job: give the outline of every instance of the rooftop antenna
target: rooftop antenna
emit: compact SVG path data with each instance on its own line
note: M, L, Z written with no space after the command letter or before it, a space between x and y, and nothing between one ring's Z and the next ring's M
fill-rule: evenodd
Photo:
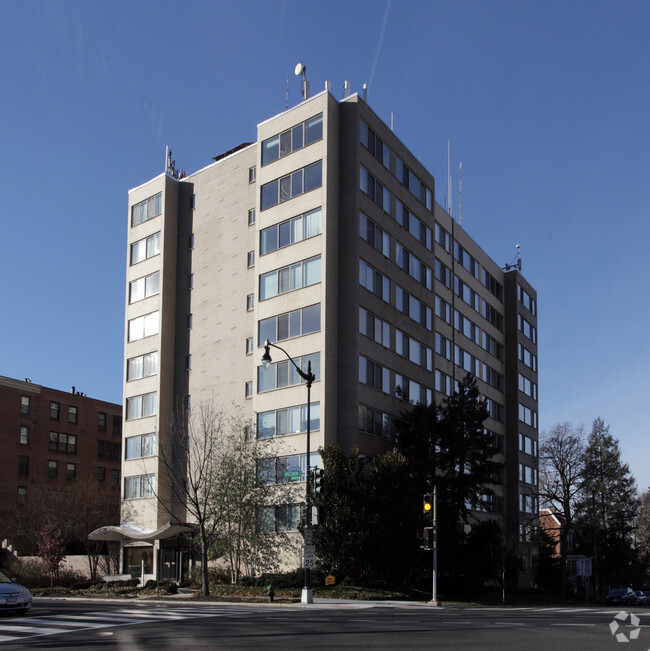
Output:
M364 83L362 87L363 93L363 99L367 104L368 98L368 88L367 83Z
M447 189L448 205L448 213L453 219L452 208L452 186L450 166L450 141L448 140L448 185Z
M351 93L351 83L347 80L345 80L344 85L344 97L349 97Z
M521 273L522 267L522 261L520 249L520 244L516 244L517 253L514 260L510 264L506 264L503 269L506 271L508 271L516 267Z
M298 63L295 67L294 72L295 76L303 75L302 93L303 99L306 100L309 98L309 83L306 78L306 67L302 63Z
M285 102L285 110L288 110L289 98L289 81L287 77L286 81L286 85Z
M462 161L459 164L459 225L462 225Z

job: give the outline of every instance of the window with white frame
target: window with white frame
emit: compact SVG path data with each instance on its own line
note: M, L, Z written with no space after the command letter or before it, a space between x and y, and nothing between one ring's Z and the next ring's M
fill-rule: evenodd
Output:
M157 311L145 315L128 320L128 341L131 342L147 337L155 335L159 333L159 312Z
M261 210L265 210L296 197L305 194L322 186L322 161L318 161L283 177L270 182L261 187Z
M134 265L140 262L160 254L160 245L161 233L159 232L131 244L130 264Z
M152 352L128 359L127 364L127 381L139 379L152 376L158 374L158 366L159 354L157 350Z
M320 207L279 223L268 227L260 231L260 256L268 254L277 250L316 236L322 233L322 208Z
M152 392L150 393L144 394L127 398L126 403L126 420L132 420L155 415L157 411L157 392Z
M321 113L283 132L265 140L262 143L262 167L279 159L314 143L322 139L323 135L323 114Z
M156 272L130 282L129 287L129 303L131 304L149 297L159 294L160 290L160 272L156 270Z
M321 256L319 255L312 258L260 275L259 285L260 289L260 301L266 300L282 294L321 282Z
M155 494L155 474L145 474L147 475L128 476L124 478L124 500L132 499L153 497Z
M290 407L257 413L257 438L262 439L301 433L306 432L307 426L307 405L300 405ZM310 404L310 431L315 431L320 429L320 402L315 402Z
M159 193L137 204L132 207L132 216L131 225L136 226L161 214L162 208L162 193Z
M258 326L258 345L263 346L267 339L272 343L309 334L321 330L321 305L319 303L286 313L260 320Z
M125 438L125 456L126 460L153 456L157 454L157 437L156 433L149 433Z

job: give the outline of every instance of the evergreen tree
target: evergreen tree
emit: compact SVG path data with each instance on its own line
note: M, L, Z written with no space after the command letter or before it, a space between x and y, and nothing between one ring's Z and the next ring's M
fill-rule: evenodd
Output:
M609 427L598 417L594 422L585 450L584 477L580 494L580 515L579 520L584 539L590 543L594 559L594 573L596 593L599 598L609 586L628 585L635 581L636 557L633 541L633 530L638 510L635 481L627 464L622 463L619 441L610 434Z
M445 559L444 569L453 573L463 573L465 566L460 544L465 539L460 525L467 520L470 509L482 508L489 511L489 497L494 493L490 486L497 481L501 464L493 460L495 442L487 435L483 424L489 414L486 404L480 397L475 378L468 374L459 384L457 390L440 405L416 405L397 420L396 425L399 449L407 459L412 493L416 495L431 492L435 486L437 491L438 539L441 557Z

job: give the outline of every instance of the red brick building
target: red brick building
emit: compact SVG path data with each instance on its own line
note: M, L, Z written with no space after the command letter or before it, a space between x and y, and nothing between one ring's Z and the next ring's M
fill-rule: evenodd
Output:
M19 514L49 493L56 492L65 502L66 496L72 496L76 489L85 491L86 495L98 493L119 500L121 477L122 406L91 398L73 388L68 392L43 387L28 380L20 381L0 376L0 538L20 544L21 532ZM115 513L115 522L119 523L119 512Z

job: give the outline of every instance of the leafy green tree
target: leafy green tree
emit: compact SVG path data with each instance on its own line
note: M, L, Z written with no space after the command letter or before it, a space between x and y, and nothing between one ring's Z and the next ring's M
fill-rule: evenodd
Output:
M580 515L579 520L583 537L590 545L594 559L594 571L596 595L601 598L608 585L626 585L635 581L636 556L633 540L633 531L639 505L636 495L636 484L627 464L622 462L619 441L613 437L603 419L597 418L593 423L585 451L584 478L580 493Z

